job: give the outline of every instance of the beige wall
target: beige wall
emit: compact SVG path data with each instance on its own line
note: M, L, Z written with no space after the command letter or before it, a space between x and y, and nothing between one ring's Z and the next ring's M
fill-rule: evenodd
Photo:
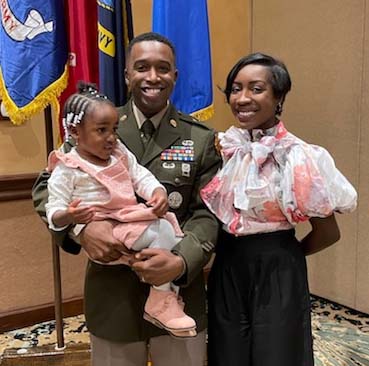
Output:
M31 202L26 199L9 203L0 202L0 231L1 235L0 244L1 251L0 262L0 316L8 315L23 309L48 305L53 302L52 252L49 234L40 219L35 214ZM61 253L61 260L63 291L63 299L69 299L80 298L82 293L82 286L85 270L86 260L84 256L74 256Z
M334 155L337 165L347 176L359 191L360 199L359 208L355 213L338 217L342 232L342 239L337 245L309 258L310 283L312 292L369 313L369 286L368 282L369 250L368 242L369 238L369 145L369 49L368 41L369 0L334 0L305 2L288 0L261 0L253 1L252 23L249 19L249 1L239 0L208 0L212 44L215 117L207 123L222 131L234 122L218 86L223 87L227 72L237 59L250 50L249 28L252 24L252 49L267 52L280 57L287 63L293 79L293 89L286 102L283 118L288 128L306 140L326 147ZM8 296L0 296L0 315L32 306L50 303L53 297L52 280L51 251L48 234L43 225L35 214L29 201L0 202L0 247L2 254L0 258L0 293ZM43 114L22 126L16 127L7 122L0 122L0 174L32 173L41 170L46 162ZM64 299L69 299L82 295L82 289L85 258L81 256L62 255ZM135 29L136 34L150 30L152 0L132 0ZM309 228L300 227L299 236Z
M13 125L10 121L0 121L0 175L7 175L29 173L39 171L46 165L46 159L45 130L43 118L43 114L40 114L25 124L18 126Z
M368 150L369 103L368 22L368 0L330 0L324 1L258 0L254 2L253 23L253 50L270 53L283 59L286 63L292 75L293 84L292 93L288 96L283 119L289 129L308 141L324 146L332 153L338 166L359 191L360 202L358 210L352 214L339 216L338 220L342 231L342 239L335 246L309 258L310 284L311 292L363 311L369 312L369 284L368 279L369 255L368 242L369 236L368 173L369 169Z
M362 8L361 19L361 24L364 23L363 32L361 35L361 40L363 47L361 56L362 66L361 95L360 102L358 150L359 158L358 163L359 171L359 181L358 185L360 200L357 216L358 230L357 235L356 270L357 276L355 289L356 291L356 307L369 313L369 268L369 188L369 41L369 1L365 1L365 13Z

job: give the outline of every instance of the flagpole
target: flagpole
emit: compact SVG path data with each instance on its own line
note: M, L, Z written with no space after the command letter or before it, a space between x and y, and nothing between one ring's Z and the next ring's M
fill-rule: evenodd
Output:
M54 289L54 296L55 318L56 323L57 343L56 350L63 350L65 347L64 341L63 326L62 301L61 273L60 266L60 253L58 245L55 242L54 238L52 236L52 251L53 267ZM52 117L51 108L49 104L44 111L47 155L47 157L54 148L53 135Z

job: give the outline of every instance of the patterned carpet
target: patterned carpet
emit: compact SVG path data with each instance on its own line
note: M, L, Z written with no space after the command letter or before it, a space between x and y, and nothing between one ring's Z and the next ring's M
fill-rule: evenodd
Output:
M332 303L317 297L312 297L312 320L314 339L315 366L369 366L369 315L357 312L340 305ZM19 354L24 353L29 348L39 346L54 344L56 343L55 322L46 322L29 327L12 331L0 335L0 356L4 353L5 349L14 348L18 350ZM64 335L66 346L76 344L86 344L89 342L88 333L85 325L84 315L64 319L65 327Z
M369 315L357 312L340 305L332 303L320 298L312 297L312 323L314 339L314 344L315 366L369 366Z

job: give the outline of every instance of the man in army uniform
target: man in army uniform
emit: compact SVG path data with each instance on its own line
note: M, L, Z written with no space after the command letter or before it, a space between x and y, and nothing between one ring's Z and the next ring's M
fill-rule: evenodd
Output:
M91 334L92 356L93 365L130 366L144 366L147 362L147 344L150 344L150 353L154 366L203 366L205 357L205 332L206 324L205 291L202 269L211 256L217 239L218 229L217 221L201 202L199 191L215 174L221 161L214 148L214 131L188 116L178 112L169 101L177 76L174 47L167 39L155 33L145 33L133 39L128 48L127 55L126 82L132 98L125 106L119 109L120 121L117 135L136 156L139 163L149 169L167 189L170 210L176 214L185 236L171 252L161 249L144 249L136 255L130 266L119 265L113 266L102 265L89 261L87 269L85 288L85 312L88 328ZM172 281L181 287L179 295L183 297L186 313L196 320L198 335L192 338L176 339L143 319L143 311L150 285L159 285ZM76 236L54 233L58 244L68 252L77 254L82 246L93 260L108 262L120 257L124 249L120 242L112 236L112 225L106 221L97 221L89 224L78 234L79 245L70 238ZM47 199L47 173L43 172L34 186L33 194L35 206L40 215L44 217L44 205ZM103 232L111 238L108 242L101 240ZM69 147L65 142L64 149Z

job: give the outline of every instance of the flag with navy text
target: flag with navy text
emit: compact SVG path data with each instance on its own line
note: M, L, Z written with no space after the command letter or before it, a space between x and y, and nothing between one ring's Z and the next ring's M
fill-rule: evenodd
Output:
M0 95L9 116L13 123L21 124L35 114L41 111L50 104L58 110L59 105L57 98L66 86L67 80L67 48L65 34L63 1L47 0L19 0L15 1L1 0L0 5L1 14L0 43Z
M127 97L127 89L125 83L125 78L124 74L125 66L125 49L129 42L133 38L132 18L131 5L130 0L98 0L98 33L99 55L99 81L100 89L116 106L120 106L126 103Z
M178 73L178 77L172 98L174 105L181 111L192 115L201 120L205 120L209 118L213 115L213 103L212 80L211 57L210 41L208 19L207 4L207 0L154 0L153 7L153 31L161 34L167 37L175 46Z

